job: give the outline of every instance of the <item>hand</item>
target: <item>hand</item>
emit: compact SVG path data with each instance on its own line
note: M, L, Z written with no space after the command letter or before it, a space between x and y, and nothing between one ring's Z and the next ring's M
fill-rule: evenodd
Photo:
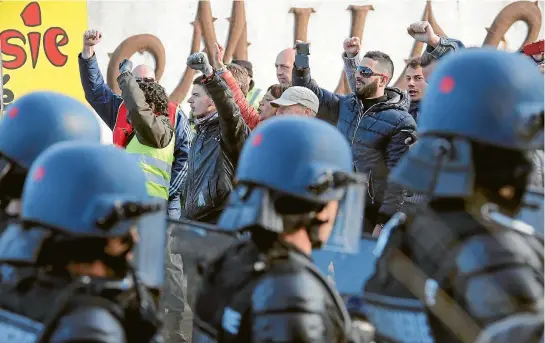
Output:
M440 38L434 31L430 23L426 21L422 21L420 22L416 22L410 25L407 30L408 34L412 36L416 40L427 44L433 47L437 46L439 44Z
M131 71L133 66L132 62L128 59L126 58L120 63L119 68L120 75L121 74L125 72L130 71Z
M383 228L384 227L380 224L377 224L373 230L372 235L374 237L378 237L380 234Z
M361 42L359 38L360 37L353 37L351 38L346 38L343 43L344 52L347 54L347 57L352 58L356 56L359 52L361 48Z
M102 37L102 33L99 31L94 29L90 29L84 32L83 41L84 46L88 46L92 47L100 43Z
M208 77L212 75L213 73L213 69L208 60L208 59L207 55L201 52L193 54L192 55L188 57L187 62L188 67L195 70L201 71L204 75Z
M217 43L215 43L215 55L214 53L215 59L215 65L216 69L221 69L224 67L223 58L224 60L225 49L224 47Z
M102 33L100 31L93 29L89 29L84 33L83 37L83 41L82 58L84 59L88 59L94 55L94 46L98 44L100 42L102 37Z

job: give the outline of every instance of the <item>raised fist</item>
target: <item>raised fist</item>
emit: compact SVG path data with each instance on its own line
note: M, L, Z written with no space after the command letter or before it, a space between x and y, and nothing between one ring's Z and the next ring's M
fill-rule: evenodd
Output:
M346 53L348 57L352 57L356 56L359 52L361 48L361 42L359 38L357 37L353 37L351 38L346 38L343 43L344 52Z
M430 23L426 21L422 21L420 22L416 22L410 25L407 29L408 34L412 36L416 40L425 43L434 47L438 45L440 38L434 31Z
M209 76L213 73L213 69L208 60L208 58L206 54L201 52L193 54L192 55L188 57L187 62L188 67L192 69L200 71L207 76Z
M219 69L220 68L225 64L223 63L225 52L225 48L221 45L217 43L214 44L215 48L215 54L214 52L215 60L215 67Z
M102 37L102 33L100 31L93 29L89 29L84 33L83 40L84 46L86 46L90 47L94 46L100 42Z

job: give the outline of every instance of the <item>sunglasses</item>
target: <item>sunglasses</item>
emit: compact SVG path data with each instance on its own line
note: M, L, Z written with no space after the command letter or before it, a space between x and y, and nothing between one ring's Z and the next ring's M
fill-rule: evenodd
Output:
M146 78L137 77L135 78L137 83L146 82L155 82L155 79L154 78L144 77Z
M370 68L365 66L358 66L357 68L357 72L359 73L361 77L365 78L369 78L373 76L387 76L384 74L378 73L372 72L374 71Z

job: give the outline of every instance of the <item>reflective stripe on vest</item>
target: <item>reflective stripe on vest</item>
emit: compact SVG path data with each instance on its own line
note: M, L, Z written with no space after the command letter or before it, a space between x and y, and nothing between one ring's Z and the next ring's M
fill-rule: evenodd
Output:
M175 135L173 135L168 145L164 148L154 148L141 144L135 135L130 141L126 148L126 152L133 154L138 157L141 167L145 174L147 182L146 183L148 194L153 196L168 200L169 194L169 188L171 176L171 167L174 160Z
M252 106L257 107L259 106L259 104L255 104L256 99L257 100L261 93L261 89L258 89L254 88L249 92L247 96L247 100Z

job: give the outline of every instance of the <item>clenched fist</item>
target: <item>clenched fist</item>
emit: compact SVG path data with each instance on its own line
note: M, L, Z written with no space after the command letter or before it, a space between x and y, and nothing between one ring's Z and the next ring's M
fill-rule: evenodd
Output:
M192 69L200 71L206 76L209 76L213 74L213 69L210 63L209 63L207 55L201 52L193 54L187 58L187 65Z
M81 55L83 59L88 59L94 55L94 46L98 44L101 40L103 34L99 31L94 29L89 29L84 33L83 38L83 47Z
M101 42L102 34L100 31L93 29L89 29L84 33L83 40L84 46L94 46Z
M408 34L412 36L416 40L427 44L433 47L437 46L439 44L440 38L434 31L430 23L426 21L420 21L422 22L417 22L410 25L407 30Z
M352 58L356 56L359 52L361 48L361 42L359 38L360 37L353 37L351 38L346 38L343 43L344 52L347 54L347 57Z

